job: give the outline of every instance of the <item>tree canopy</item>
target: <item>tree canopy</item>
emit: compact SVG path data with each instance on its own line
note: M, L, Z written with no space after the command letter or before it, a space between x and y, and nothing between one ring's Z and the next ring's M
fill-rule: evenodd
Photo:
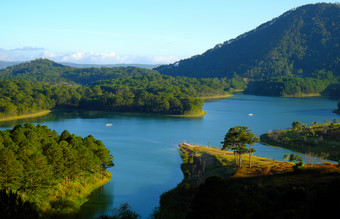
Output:
M0 131L0 189L17 192L28 201L33 202L44 208L51 208L53 201L67 199L65 191L60 191L61 185L65 185L73 183L80 183L84 185L93 181L95 175L103 175L106 168L113 166L113 158L108 150L101 141L97 140L91 135L84 138L71 134L66 130L59 135L56 131L49 129L45 126L29 124L15 126L12 130Z

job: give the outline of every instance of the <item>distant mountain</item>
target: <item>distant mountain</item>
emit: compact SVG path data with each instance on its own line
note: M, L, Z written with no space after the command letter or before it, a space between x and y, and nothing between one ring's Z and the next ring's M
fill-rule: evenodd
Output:
M180 75L192 77L232 77L235 73L243 77L257 79L263 79L275 76L291 76L308 77L313 75L318 70L332 71L335 75L340 76L340 4L334 4L320 3L318 4L310 4L293 9L270 21L261 25L255 29L236 38L217 45L213 48L200 55L185 59L169 65L163 65L154 69L161 73L175 76Z
M160 66L160 64L158 65L140 64L102 64L104 65L98 64L79 64L67 62L61 62L60 64L73 67L82 68L97 67L95 68L108 67L136 67L150 69L156 68L156 67ZM15 65L22 63L21 61L15 61L11 62L5 61L0 61L0 69Z
M60 63L67 66L68 66L80 68L84 68L97 67L95 68L107 67L111 68L116 67L137 67L141 68L152 69L157 67L161 65L157 65L141 64L102 64L104 65L98 64L80 64L65 62Z
M0 69L5 68L9 66L12 66L20 63L20 61L15 62L1 61L0 62Z
M136 76L152 74L159 74L158 72L150 69L134 67L98 67L80 68L68 66L54 62L50 60L46 59L38 59L28 62L24 62L16 65L10 66L4 69L0 69L0 79L16 79L32 81L36 81L53 84L75 83L82 84L87 84L96 81L101 80L105 80L124 77L129 76Z

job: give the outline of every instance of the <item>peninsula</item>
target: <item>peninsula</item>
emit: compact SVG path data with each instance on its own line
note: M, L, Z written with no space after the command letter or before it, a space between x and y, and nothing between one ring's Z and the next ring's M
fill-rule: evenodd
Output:
M328 163L320 165L304 165L298 168L295 163L275 160L253 156L252 161L254 166L250 169L245 165L240 168L236 167L233 153L212 148L187 144L181 144L178 149L182 159L181 167L184 175L183 181L174 189L164 193L161 197L158 215L161 218L228 218L251 218L257 215L268 218L279 217L283 215L308 216L324 214L333 215L336 211L336 195L340 191L339 186L340 171L337 165ZM321 196L329 198L320 200ZM248 160L245 156L243 164Z

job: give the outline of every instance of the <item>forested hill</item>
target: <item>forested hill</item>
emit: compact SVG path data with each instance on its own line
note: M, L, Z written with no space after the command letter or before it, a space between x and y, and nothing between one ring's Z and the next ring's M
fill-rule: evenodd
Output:
M28 62L24 62L17 65L11 66L0 70L0 78L14 80L12 79L21 80L36 81L53 84L60 84L71 83L86 84L100 80L105 80L129 76L136 76L152 74L159 74L157 71L151 70L143 68L131 67L113 67L115 68L106 67L96 68L98 67L83 68L79 68L67 66L57 63L47 59L38 59Z
M183 115L201 115L203 102L200 98L206 98L214 96L223 96L232 90L245 88L245 84L242 78L224 79L211 78L209 79L199 79L183 77L175 77L163 75L156 71L147 69L133 67L99 68L76 68L62 65L46 59L38 59L33 61L24 63L4 69L0 71L0 118L3 118L35 113L47 109L65 108L95 110L107 110L117 112L135 112L168 114Z
M334 4L320 3L306 5L289 11L278 17L268 22L261 25L255 29L236 38L217 45L204 53L169 65L165 65L155 68L156 71L174 76L180 75L192 77L231 77L236 73L243 77L257 79L263 79L272 77L289 76L296 75L300 77L308 77L318 70L332 71L336 75L340 77L340 4Z

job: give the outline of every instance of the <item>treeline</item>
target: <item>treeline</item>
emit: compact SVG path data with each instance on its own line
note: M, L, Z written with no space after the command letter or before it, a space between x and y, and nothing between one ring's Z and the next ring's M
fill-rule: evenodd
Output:
M328 89L331 85L338 83L338 78L334 76L332 72L318 71L314 77L308 77L304 78L298 77L274 77L269 79L257 81L250 81L246 90L245 89L245 93L248 93L258 95L281 96L301 96L311 94L321 94L325 93L335 95L336 90L332 90Z
M244 88L245 84L241 78L235 78L228 80L225 78L200 79L181 77L173 77L154 73L147 69L143 70L136 68L125 68L124 72L131 75L103 81L99 81L93 82L87 85L67 84L53 84L40 82L36 81L34 77L28 77L33 80L8 80L0 79L0 118L10 116L28 114L47 109L64 108L86 109L99 110L108 110L118 112L136 112L157 113L181 115L182 114L192 114L201 113L203 102L201 98L219 95L224 95L229 91L235 89ZM87 70L92 72L89 81L94 80L97 71L91 71L92 68ZM86 74L84 72L83 76L78 76L86 78Z
M51 109L57 106L60 107L73 107L77 106L81 98L82 88L78 86L57 86L49 85L38 82L34 82L14 80L13 81L0 79L0 118L11 116L23 115L37 112L42 110Z
M66 208L76 197L69 195L65 185L71 184L74 185L79 184L83 186L96 183L95 180L104 176L106 168L113 166L113 158L108 150L101 141L97 140L91 135L84 138L71 134L66 130L60 135L55 131L50 130L45 126L29 124L15 126L12 130L0 131L0 190L13 191L19 194L24 200L37 204L40 209L48 210L52 209L57 210L63 209L62 204Z

